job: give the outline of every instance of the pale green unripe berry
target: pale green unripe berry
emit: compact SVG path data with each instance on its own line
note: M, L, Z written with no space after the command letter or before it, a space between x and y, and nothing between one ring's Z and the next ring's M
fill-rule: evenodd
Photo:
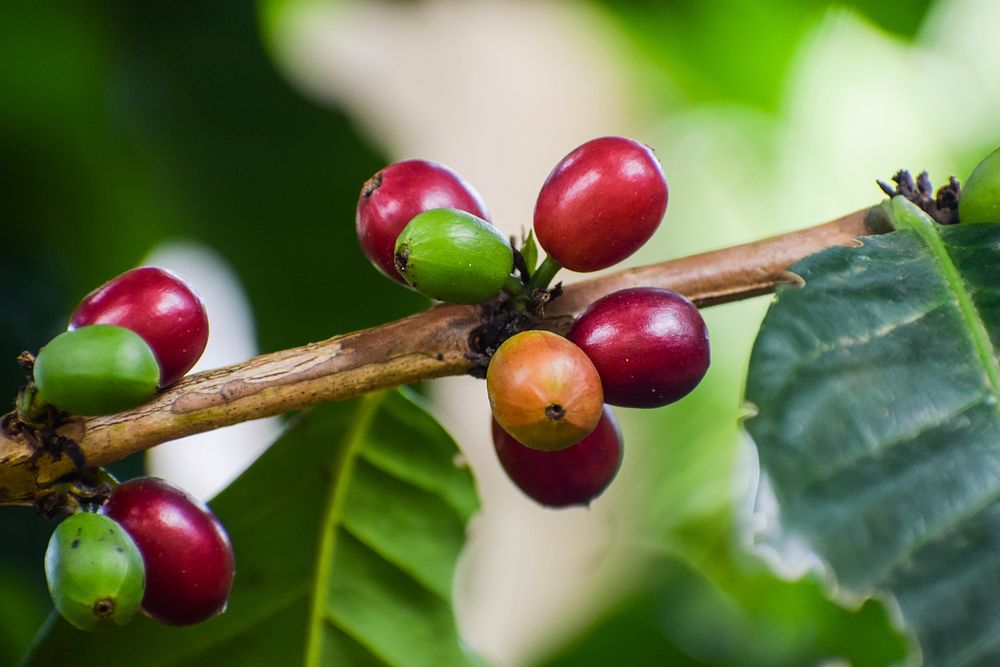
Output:
M124 327L103 324L84 327L60 334L39 351L34 367L34 381L43 400L62 410L79 415L96 415L111 414L143 403L154 394L160 377L160 370L152 349L139 335Z
M135 543L115 521L106 516L87 512L80 512L69 517L57 526L49 542L45 557L45 572L51 597L56 608L67 621L82 630L97 631L127 624L139 608L143 598L145 579L143 559Z
M475 215L454 209L434 209L420 214L413 218L400 234L395 245L395 266L409 285L426 296L443 301L462 304L482 303L497 295L510 277L513 269L513 252L509 242L496 228Z

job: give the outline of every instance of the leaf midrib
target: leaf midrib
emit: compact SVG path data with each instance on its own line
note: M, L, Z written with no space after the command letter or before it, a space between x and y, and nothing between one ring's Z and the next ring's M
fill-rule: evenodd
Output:
M994 349L984 322L967 289L966 285L946 248L937 228L937 224L925 216L906 216L905 222L924 243L939 268L946 283L958 305L960 315L985 373L993 394L998 400L998 412L1000 412L1000 370L997 363Z
M329 589L338 531L343 515L346 498L358 453L364 441L364 435L377 409L386 396L385 392L376 392L363 397L353 421L346 435L346 443L342 454L331 471L331 488L325 505L321 527L322 533L316 557L315 585L306 641L305 663L306 667L320 667L323 653L323 626L326 616L327 593Z
M903 223L917 235L927 248L931 257L937 264L945 283L957 303L959 312L987 379L989 388L996 399L993 403L994 408L1000 416L1000 367L996 360L995 351L984 322L970 295L965 283L946 248L945 244L939 233L938 225L921 211L899 217L899 222ZM1000 487L973 507L972 511L965 511L933 532L925 534L910 543L903 553L894 558L884 570L883 574L891 572L911 558L924 546L946 535L958 525L972 517L1000 497Z

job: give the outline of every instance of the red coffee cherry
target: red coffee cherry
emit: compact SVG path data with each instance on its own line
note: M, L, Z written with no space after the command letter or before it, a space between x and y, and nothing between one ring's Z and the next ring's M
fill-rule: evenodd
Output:
M600 418L604 402L600 378L593 364L577 346L564 338L548 331L534 330L519 333L504 342L494 355L487 370L487 390L494 417L504 430L521 443L531 448L548 451L563 449L576 443L594 430Z
M569 334L569 339L581 348L593 362L601 377L607 403L627 407L658 407L677 401L691 391L708 371L710 358L707 328L697 308L684 296L669 290L653 288L635 288L615 292L596 301L580 315Z
M559 508L575 505L587 505L607 488L618 472L622 458L622 440L620 431L611 410L605 407L596 429L572 447L552 452L541 451L524 446L504 431L494 418L492 422L493 441L500 462L510 479L527 495L542 505Z
M235 564L232 546L222 525L206 505L163 479L147 477L129 480L114 489L103 511L122 526L135 542L142 554L146 569L146 587L142 605L143 611L156 620L169 625L189 625L203 621L224 611L227 603L235 571Z
M394 249L398 236L411 219L425 211L442 208L452 208L467 212L488 221L489 215L481 196L453 170L436 162L414 159L394 163L382 169L367 181L362 188L356 209L356 230L360 244L365 254L375 267L385 275L402 284L407 284L394 266Z
M202 300L187 283L173 273L157 267L140 267L126 272L112 279L86 296L71 316L69 330L96 324L109 324L121 326L134 331L150 346L160 366L160 386L168 386L188 372L200 357L206 347L209 331L208 319Z
M667 206L668 188L662 169L651 149L631 139L620 137L604 137L589 141L566 156L550 173L539 194L534 213L534 229L538 242L557 263L573 271L590 272L611 266L631 255L650 238L660 224Z

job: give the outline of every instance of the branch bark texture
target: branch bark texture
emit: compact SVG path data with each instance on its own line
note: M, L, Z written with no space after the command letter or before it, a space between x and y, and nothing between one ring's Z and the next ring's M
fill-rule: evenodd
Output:
M276 415L415 381L466 373L473 363L467 358L469 333L483 321L479 306L439 305L405 319L294 348L262 355L241 363L189 376L135 409L109 416L75 419L57 429L59 434L77 442L89 465L103 465L173 439L245 421ZM702 307L739 300L771 292L779 284L796 280L786 269L797 261L830 246L857 244L857 237L867 234L863 210L825 224L754 242L609 274L566 287L561 297L548 305L543 327L562 333L568 331L576 315L598 298L621 289L643 285L677 290ZM0 504L32 504L37 491L75 469L68 457L35 456L27 437L0 433Z

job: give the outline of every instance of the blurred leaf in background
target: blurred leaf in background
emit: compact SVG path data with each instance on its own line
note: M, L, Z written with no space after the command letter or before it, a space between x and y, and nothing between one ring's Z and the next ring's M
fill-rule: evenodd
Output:
M856 611L844 609L825 598L824 583L812 580L785 581L768 572L761 564L748 561L734 563L732 557L724 554L719 562L701 561L695 568L681 559L661 555L647 564L649 575L642 589L608 612L577 641L543 663L548 667L595 667L612 664L637 665L665 664L722 667L798 667L839 660L856 667L884 667L901 664L911 650L907 637L896 628L885 607L870 599Z
M63 9L42 3L3 10L18 14L5 19L2 28L15 34L2 41L11 52L5 59L4 106L13 108L2 117L5 171L16 175L17 196L8 198L16 208L5 215L22 257L39 267L63 267L66 311L85 292L129 266L161 239L181 236L203 241L235 266L251 297L264 350L279 349L380 322L421 307L423 300L376 280L357 280L376 275L357 251L353 225L354 205L362 182L382 165L379 158L357 139L348 121L334 110L316 107L289 88L274 70L260 42L254 9L238 1L182 10L129 3L106 4L104 11L82 13L70 2ZM52 31L61 27L75 36L72 40L53 39ZM33 72L17 66L29 59ZM384 299L367 297L385 291ZM64 79L69 90L58 89Z
M780 112L786 91L785 82L804 39L833 4L824 0L788 0L760 3L725 0L709 3L686 0L659 2L652 0L627 0L623 2L599 2L624 31L648 68L644 74L664 85L651 89L660 91L660 104L675 105L672 95L679 94L685 102L744 105L771 114ZM887 31L906 39L914 38L933 0L918 0L889 4L872 0L852 0L838 5L853 10Z

